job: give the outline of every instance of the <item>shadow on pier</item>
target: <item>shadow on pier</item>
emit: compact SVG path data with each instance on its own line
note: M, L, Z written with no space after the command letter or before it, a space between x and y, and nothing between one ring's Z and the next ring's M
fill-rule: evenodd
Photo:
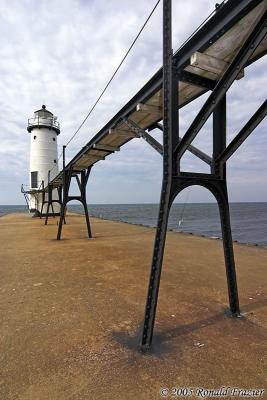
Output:
M253 314L254 311L267 306L267 299L261 299L261 300L242 306L242 312L239 318L232 317L228 309L226 309L221 312L204 319L199 320L194 322L159 331L155 330L153 338L153 343L150 349L145 353L152 354L159 357L164 354L170 353L173 349L172 339L176 339L182 336L186 336L196 331L213 325L217 325L221 322L229 318L231 318L235 327L237 323L239 325L241 334L241 326L252 329L256 328L259 329L260 327L246 316L248 314ZM140 346L142 335L142 324L140 323L134 334L124 330L120 331L113 331L112 336L115 341L122 346L134 352L140 352Z

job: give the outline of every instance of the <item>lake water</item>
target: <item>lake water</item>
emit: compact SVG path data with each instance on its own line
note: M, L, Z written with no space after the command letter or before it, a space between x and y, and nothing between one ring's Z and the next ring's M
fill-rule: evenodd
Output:
M200 235L213 236L221 237L220 222L217 204L207 203L193 203L189 204L174 204L171 210L168 228L177 231L189 232ZM233 239L243 243L254 243L263 246L267 246L267 203L231 203L230 207L232 227ZM138 204L134 205L124 204L114 204L110 205L88 205L90 215L101 218L126 222L135 224L146 225L152 227L156 226L158 210L158 205L154 204ZM26 206L0 206L0 215L16 212L27 212ZM68 209L73 212L82 213L83 211L81 205L69 205Z

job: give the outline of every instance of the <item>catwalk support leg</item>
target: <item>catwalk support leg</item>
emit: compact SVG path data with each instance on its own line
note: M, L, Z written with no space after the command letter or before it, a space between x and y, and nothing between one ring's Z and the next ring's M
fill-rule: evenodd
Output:
M233 245L231 229L230 217L228 197L227 190L226 182L222 182L222 192L220 196L220 200L218 202L220 214L222 235L223 241L224 252L226 272L227 279L229 300L230 310L233 316L239 316L240 314L238 294L237 281L236 275Z

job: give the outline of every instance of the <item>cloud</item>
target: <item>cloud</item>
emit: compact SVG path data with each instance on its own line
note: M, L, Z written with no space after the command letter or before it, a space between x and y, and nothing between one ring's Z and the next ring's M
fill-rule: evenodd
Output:
M10 2L2 0L0 4L0 33L1 37L0 90L1 123L0 174L1 185L0 204L10 203L15 204L22 203L23 199L19 191L20 183L28 183L30 139L26 129L28 119L43 103L56 114L61 124L60 147L69 140L83 119L122 58L156 1L137 2L133 0L97 0L83 1L73 0L61 1L43 0L36 2L28 0ZM158 201L161 182L162 168L161 157L142 140L133 140L118 153L94 167L89 184L90 199L95 202L127 202ZM98 106L67 150L67 159L72 158L79 150L145 83L162 64L162 35L161 31L162 13L160 5L126 61ZM247 191L244 182L249 175L252 183L254 200L266 200L266 189L258 189L257 176L266 179L266 134L266 125L264 121L255 131L229 163L229 178L234 180L236 199L245 200ZM245 78L236 82L228 97L229 140L236 134L265 98L266 59L247 69ZM199 0L196 14L196 1L190 0L186 2L173 2L173 37L174 49L178 48L214 8L216 0ZM197 111L205 99L204 95L199 101L184 108L180 119L181 131L185 132ZM194 143L211 155L211 122L210 120ZM207 169L187 153L182 166L186 169ZM206 198L196 190L195 201ZM161 132L155 135L161 142Z

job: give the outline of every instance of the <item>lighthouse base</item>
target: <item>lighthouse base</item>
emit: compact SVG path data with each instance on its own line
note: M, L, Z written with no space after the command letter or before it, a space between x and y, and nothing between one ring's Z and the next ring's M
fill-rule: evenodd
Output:
M60 216L60 212L59 211L52 213L54 212L50 212L47 214L46 212L42 212L42 214L39 210L35 209L31 209L28 211L32 214L32 218L39 217L37 218L46 217L44 216L48 215L48 217Z
M43 190L29 196L29 207L30 213L34 214L33 216L39 217L52 216L60 216L61 204L60 194L58 190L52 190L50 187L48 193ZM48 210L48 215L47 213Z
M40 217L40 212L38 210L34 209L31 208L29 211L31 215L32 213L32 218L39 217Z

